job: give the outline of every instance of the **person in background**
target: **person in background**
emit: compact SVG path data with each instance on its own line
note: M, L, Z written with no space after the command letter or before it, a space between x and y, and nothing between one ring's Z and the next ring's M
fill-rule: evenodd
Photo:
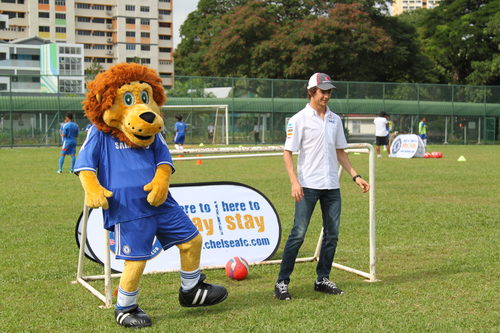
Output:
M336 250L339 232L341 206L340 185L338 175L338 162L365 193L371 187L356 171L352 166L347 154L344 149L348 147L340 117L329 109L328 104L334 87L329 76L323 73L316 73L311 76L307 87L309 102L303 109L291 117L287 125L287 132L284 150L284 162L291 184L291 195L294 199L295 205L294 223L284 249L283 257L274 291L277 300L290 300L291 296L288 290L290 279L300 247L303 243L316 203L320 202L322 213L322 224L324 231L323 239L316 271L317 277L314 283L314 291L330 294L343 294L342 290L337 287L335 283L329 280L333 261ZM292 153L299 151L297 173L295 173Z
M211 144L213 142L214 132L215 128L213 124L214 123L210 123L207 128L208 134L208 138Z
M380 146L385 146L387 152L389 153L388 138L389 133L388 126L388 114L383 111L379 113L378 117L374 118L375 129L376 147L377 157L382 158Z
M427 136L428 128L427 121L426 117L423 117L419 123L419 135L422 140L424 144L424 148L425 146L426 148L428 135Z
M71 173L73 173L75 163L75 159L77 139L79 132L77 124L73 122L73 114L69 112L66 113L64 123L62 127L59 131L62 138L62 147L60 156L59 161L58 173L62 173L63 166L66 154L71 156L71 165L69 171Z
M258 144L260 141L259 132L260 134L260 127L257 121L256 120L254 126L253 130L254 134L254 138L255 144Z
M175 148L178 149L183 150L183 147L185 139L185 135L187 130L187 126L185 122L183 122L183 118L182 115L177 115L174 117L178 120L175 124L175 136L174 140Z

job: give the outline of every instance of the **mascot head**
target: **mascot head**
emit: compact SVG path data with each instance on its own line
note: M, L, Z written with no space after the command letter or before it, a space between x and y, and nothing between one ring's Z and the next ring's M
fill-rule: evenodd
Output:
M161 79L153 69L134 63L122 63L114 66L104 72L97 75L94 80L87 84L88 92L84 101L82 102L86 117L100 130L110 134L133 147L146 147L153 143L156 134L160 132L164 126L160 108L165 103L166 99Z

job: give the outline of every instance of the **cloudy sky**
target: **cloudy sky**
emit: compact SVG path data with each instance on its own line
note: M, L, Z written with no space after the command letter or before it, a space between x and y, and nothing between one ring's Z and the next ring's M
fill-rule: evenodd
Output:
M198 0L173 0L173 14L174 36L173 42L174 44L174 49L180 42L179 29L190 12L196 10L197 6Z

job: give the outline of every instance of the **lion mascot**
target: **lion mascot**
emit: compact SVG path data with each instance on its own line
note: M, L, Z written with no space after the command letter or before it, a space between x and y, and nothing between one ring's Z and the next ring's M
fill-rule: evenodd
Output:
M155 235L165 251L174 245L179 248L181 262L179 300L181 306L192 307L213 305L224 301L228 294L224 287L205 283L206 274L200 273L200 261L202 238L197 229L169 192L170 175L175 171L169 150L161 132L164 126L160 108L166 100L161 78L150 68L134 63L123 63L97 75L94 81L88 83L88 92L83 103L85 115L92 123L78 156L74 171L79 177L85 193L85 204L92 208L103 207L104 228L115 232L116 258L125 261L118 289L115 318L121 326L137 328L151 326L151 319L137 304L138 288L147 260L151 258L151 249Z

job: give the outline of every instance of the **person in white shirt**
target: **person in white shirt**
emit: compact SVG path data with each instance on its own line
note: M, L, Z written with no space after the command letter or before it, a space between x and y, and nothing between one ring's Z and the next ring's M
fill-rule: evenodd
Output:
M380 112L378 117L374 118L375 129L376 145L376 150L378 158L382 157L381 153L380 146L385 146L388 153L390 152L388 144L388 133L389 135L388 126L388 115L384 111Z
M314 290L331 294L340 294L344 293L329 278L338 239L341 207L340 186L338 176L338 162L351 175L354 182L366 193L371 187L353 168L347 154L344 150L347 146L341 118L329 109L328 104L334 87L329 76L323 73L315 73L310 78L307 86L309 101L305 108L294 115L288 122L286 140L284 150L284 163L291 182L291 194L295 201L295 209L294 224L286 243L278 277L275 287L275 297L280 300L290 300L291 296L288 290L288 286L298 252L304 240L309 223L316 204L319 200L322 212L324 234L318 264L316 269L317 278L314 284ZM292 152L299 151L297 170L295 174Z

